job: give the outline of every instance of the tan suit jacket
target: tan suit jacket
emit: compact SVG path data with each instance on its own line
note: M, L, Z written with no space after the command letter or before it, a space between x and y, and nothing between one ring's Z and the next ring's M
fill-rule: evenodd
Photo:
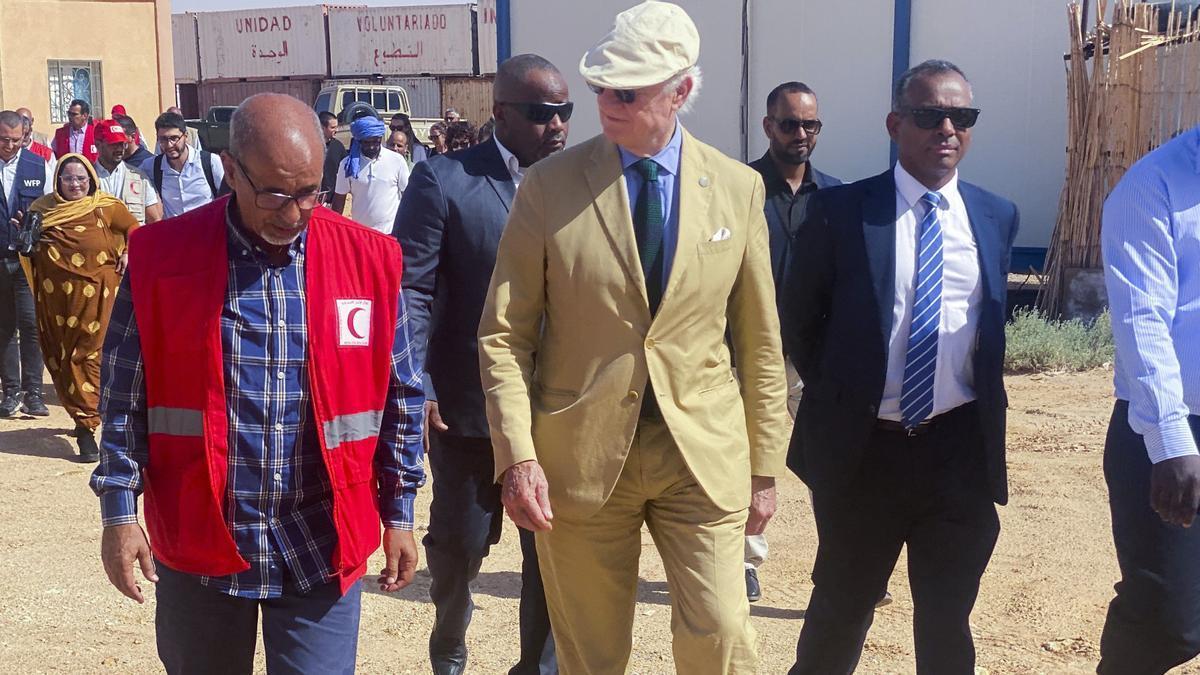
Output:
M679 235L670 275L657 315L651 318L617 146L601 135L538 163L524 176L502 238L479 330L480 361L497 478L514 463L537 459L546 473L554 512L584 518L598 511L613 490L633 441L648 377L652 382L663 418L693 475L716 506L731 512L748 507L751 475L782 476L789 429L786 382L763 207L764 189L759 174L684 132L678 180ZM736 379L726 341L727 326L738 359Z

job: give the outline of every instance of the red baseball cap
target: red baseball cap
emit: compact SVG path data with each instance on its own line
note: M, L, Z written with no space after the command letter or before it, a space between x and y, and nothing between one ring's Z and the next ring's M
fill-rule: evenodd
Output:
M96 140L100 142L111 144L120 143L127 143L130 139L122 126L114 120L102 120L97 124L95 132Z

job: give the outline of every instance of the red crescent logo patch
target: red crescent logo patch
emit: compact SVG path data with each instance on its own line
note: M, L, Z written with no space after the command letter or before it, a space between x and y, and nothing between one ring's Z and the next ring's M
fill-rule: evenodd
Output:
M336 303L338 326L338 344L342 347L369 346L370 338L372 301L364 299L337 299Z

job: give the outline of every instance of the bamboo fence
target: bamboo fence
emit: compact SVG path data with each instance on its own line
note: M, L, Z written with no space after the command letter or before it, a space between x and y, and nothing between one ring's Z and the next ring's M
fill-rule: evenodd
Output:
M1200 122L1200 25L1190 11L1176 11L1173 5L1162 12L1155 5L1119 0L1112 11L1112 24L1104 23L1107 2L1100 0L1094 29L1087 33L1079 2L1068 4L1070 48L1066 61L1068 115L1067 168L1056 224L1047 254L1046 277L1037 303L1041 310L1052 317L1061 315L1068 270L1103 268L1100 246L1101 214L1104 200L1129 167L1149 151Z

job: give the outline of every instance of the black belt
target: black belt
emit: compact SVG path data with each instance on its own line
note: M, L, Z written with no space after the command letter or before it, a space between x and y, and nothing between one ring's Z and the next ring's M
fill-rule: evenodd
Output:
M876 419L875 430L890 433L901 433L910 437L923 436L933 431L944 423L951 422L959 416L974 414L977 404L974 400L923 421L914 427L908 428L899 422L883 419Z
M931 432L938 426L936 417L924 421L914 427L910 428L899 422L883 419L876 419L875 430L891 433L901 433L910 437L922 436Z

